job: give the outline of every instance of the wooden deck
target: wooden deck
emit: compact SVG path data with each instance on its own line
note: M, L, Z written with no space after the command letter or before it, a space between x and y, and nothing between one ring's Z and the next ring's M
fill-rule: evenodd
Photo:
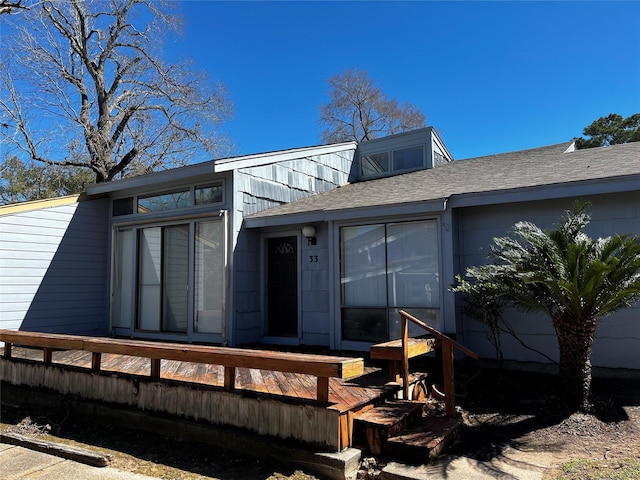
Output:
M282 401L298 401L302 403L316 403L316 378L312 375L245 368L236 368L235 389L238 393L263 395L269 397L278 398ZM389 387L385 386L389 376L379 368L365 367L364 375L351 379L329 378L329 401L325 408L342 413L357 410L389 394ZM224 366L168 360L162 360L160 379L210 387L224 387ZM114 354L102 354L101 371L147 378L151 367L151 359ZM52 352L51 364L90 370L92 366L92 356L90 352L70 350ZM43 362L43 352L39 348L13 347L11 355L13 359Z
M328 377L328 401L319 400L317 394L318 379L315 375L240 367L234 368L234 386L232 390L227 389L224 366L183 361L162 359L158 378L149 375L154 360L145 357L108 353L101 354L99 369L95 369L95 355L86 350L54 350L13 344L10 350L0 348L0 380L16 386L42 388L85 400L103 402L207 422L216 425L238 427L261 434L323 446L338 451L353 446L355 415L392 396L401 386L388 386L388 373L378 368L364 367L361 375L348 378ZM264 351L265 358L275 352ZM302 354L293 358L307 358Z

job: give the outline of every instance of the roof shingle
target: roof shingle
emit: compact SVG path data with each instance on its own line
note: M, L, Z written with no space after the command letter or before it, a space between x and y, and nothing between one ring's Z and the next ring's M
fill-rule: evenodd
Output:
M637 175L640 182L640 142L605 147L580 150L565 153L571 142L544 147L456 161L431 169L346 185L331 191L257 213L250 218L264 218L323 211L327 212L348 209L431 201L458 195L475 194L584 181L601 180Z

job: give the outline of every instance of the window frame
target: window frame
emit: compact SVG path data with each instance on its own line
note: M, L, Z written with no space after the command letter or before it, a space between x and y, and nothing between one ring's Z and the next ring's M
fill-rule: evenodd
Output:
M413 311L420 317L419 310L434 311L435 322L442 325L444 321L443 314L445 306L444 301L443 280L441 216L431 216L384 218L373 219L367 222L341 222L336 224L336 252L335 269L338 281L335 290L337 300L335 308L335 318L336 348L353 349L357 350L367 348L370 344L378 341L361 340L344 338L343 313L344 309L384 309L386 313L387 331L387 339L394 338L395 330L391 328L394 316L401 309ZM437 307L408 307L391 305L389 298L389 287L386 279L389 265L387 242L387 230L389 225L420 222L435 223L435 242L434 250L437 257L436 262L438 286L437 296ZM385 228L385 306L357 305L347 305L344 300L342 283L343 275L343 228L356 227L376 226L382 224ZM424 335L424 330L418 330L410 325L410 335Z
M188 211L196 212L225 205L227 201L226 186L224 179L181 186L179 185L168 189L152 190L141 192L131 195L123 195L112 198L111 202L110 217L115 221L122 221L123 219L142 218L147 218L151 219L166 216L173 216ZM188 205L173 208L159 209L146 212L139 211L140 207L140 200L174 194L188 191L189 197ZM203 203L198 203L197 190L214 187L220 187L221 197L219 201ZM131 203L130 213L115 213L117 204L121 209L124 202L130 199Z
M112 222L112 237L111 262L109 323L111 333L139 338L173 340L195 340L216 343L223 342L227 335L227 306L229 265L228 256L228 220L225 209L213 213L209 212L195 215L179 215L165 219L133 222L129 221ZM156 330L139 330L139 284L140 254L139 247L141 232L148 228L164 228L181 225L188 225L187 255L188 259L187 288L187 332L179 332ZM197 223L221 222L221 286L221 325L220 332L199 332L196 327L197 318L196 283L196 237ZM130 255L133 277L127 297L122 297L116 302L117 279L115 274L119 264L118 248ZM119 315L114 306L124 304L128 307L128 318L124 326L122 321L114 322L114 315ZM128 250L118 243L118 233L125 231L132 231ZM162 317L158 320L162 325Z

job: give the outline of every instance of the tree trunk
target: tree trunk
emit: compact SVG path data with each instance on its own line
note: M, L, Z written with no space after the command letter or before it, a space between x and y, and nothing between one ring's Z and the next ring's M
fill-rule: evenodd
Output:
M591 368L590 357L597 324L596 319L577 319L563 316L554 319L558 336L560 359L560 374L563 384L567 406L572 409L589 410L590 404Z

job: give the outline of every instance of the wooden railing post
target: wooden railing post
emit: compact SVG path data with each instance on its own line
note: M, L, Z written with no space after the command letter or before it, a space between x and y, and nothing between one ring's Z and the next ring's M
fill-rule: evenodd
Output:
M101 353L99 352L92 352L92 367L91 365L92 370L96 372L100 371L101 366Z
M4 347L4 358L9 359L13 358L12 357L12 343L8 342L5 342Z
M236 368L232 366L224 366L224 389L231 391L235 389L235 382Z
M409 370L408 347L408 321L405 315L401 314L402 346L402 366L403 388L403 396L404 400L409 400Z
M443 375L445 400L445 413L448 418L455 418L456 414L455 401L455 391L454 368L454 355L452 343L443 340L442 345Z
M152 358L151 360L151 364L150 373L151 378L158 379L161 377L161 359Z
M317 377L317 401L322 404L329 403L329 377Z

